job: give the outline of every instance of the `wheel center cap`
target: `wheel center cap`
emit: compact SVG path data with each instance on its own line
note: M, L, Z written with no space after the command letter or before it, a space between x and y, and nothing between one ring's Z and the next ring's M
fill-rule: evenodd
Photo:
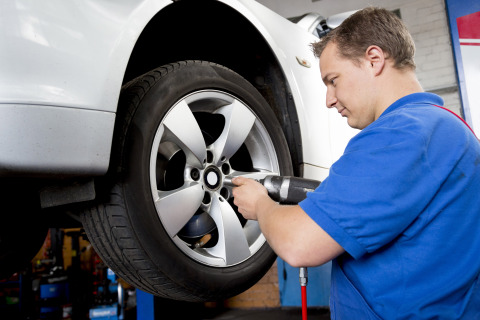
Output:
M207 187L211 189L217 189L220 184L220 175L219 170L215 167L210 167L205 170L204 177L204 181Z
M213 185L217 184L218 182L218 176L213 172L209 172L207 176L206 177L208 184Z

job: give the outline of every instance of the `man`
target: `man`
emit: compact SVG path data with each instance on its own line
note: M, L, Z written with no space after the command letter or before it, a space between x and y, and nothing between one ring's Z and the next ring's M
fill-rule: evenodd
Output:
M349 143L343 155L330 169L329 177L298 206L282 206L272 201L263 186L252 180L240 177L232 180L238 187L233 189L234 200L244 218L257 220L267 240L276 253L292 266L301 267L317 266L333 259L330 307L332 319L480 319L480 146L475 136L461 120L438 106L444 104L440 97L423 91L415 75L414 44L402 21L385 9L368 8L357 12L319 42L313 45L314 51L320 59L320 72L327 89L327 108L336 108L341 115L347 118L349 125L362 130Z

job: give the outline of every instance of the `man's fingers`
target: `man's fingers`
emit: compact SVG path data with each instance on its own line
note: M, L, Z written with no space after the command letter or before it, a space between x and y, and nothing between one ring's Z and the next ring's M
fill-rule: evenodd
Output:
M241 177L235 177L231 179L232 183L238 186L240 186L244 184L245 182L245 178Z

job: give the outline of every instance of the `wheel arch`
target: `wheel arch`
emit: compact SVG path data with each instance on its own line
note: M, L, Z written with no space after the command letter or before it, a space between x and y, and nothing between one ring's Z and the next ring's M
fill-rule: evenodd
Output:
M250 82L262 95L272 108L280 123L290 148L295 175L300 175L300 165L303 161L301 135L296 108L290 86L281 66L271 46L256 26L251 23L243 14L227 4L217 1L184 1L175 2L167 6L157 13L146 26L140 35L131 53L123 80L123 84L159 66L181 60L204 60L220 64L229 68L238 73Z

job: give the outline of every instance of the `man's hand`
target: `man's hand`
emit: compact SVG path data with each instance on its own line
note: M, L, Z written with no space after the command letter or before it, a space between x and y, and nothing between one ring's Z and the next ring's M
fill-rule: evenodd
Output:
M258 220L259 226L271 247L279 256L292 266L297 267L301 267L318 266L334 258L344 252L343 248L334 240L316 223L307 215L299 205L279 205L270 198L265 187L254 180L242 177L236 177L231 180L237 187L233 188L234 204L238 207L238 211L247 219L254 220Z
M263 185L252 179L241 177L237 177L232 179L232 183L238 187L233 188L232 192L234 197L234 204L238 207L238 211L247 219L252 220L258 220L258 214L263 203L270 201L270 202L275 203L269 198L267 190Z

